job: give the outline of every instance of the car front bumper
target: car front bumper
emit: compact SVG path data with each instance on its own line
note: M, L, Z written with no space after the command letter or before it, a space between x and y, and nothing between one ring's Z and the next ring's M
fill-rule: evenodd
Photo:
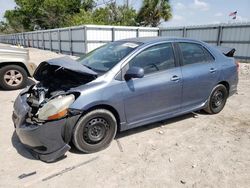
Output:
M52 162L63 156L71 148L68 144L73 127L79 118L80 114L54 121L49 121L42 124L30 123L26 122L26 120L30 106L26 103L26 95L20 94L17 98L14 104L14 109L12 117L17 135L22 144L23 144L29 149L34 157L41 160L45 162Z

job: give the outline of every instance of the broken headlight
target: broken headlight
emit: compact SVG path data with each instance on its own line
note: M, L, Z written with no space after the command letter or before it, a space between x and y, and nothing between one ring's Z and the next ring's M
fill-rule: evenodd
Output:
M69 106L75 101L75 96L72 94L64 96L60 96L49 101L41 108L39 109L38 114L38 119L43 120L53 120L60 119L66 116L67 115Z

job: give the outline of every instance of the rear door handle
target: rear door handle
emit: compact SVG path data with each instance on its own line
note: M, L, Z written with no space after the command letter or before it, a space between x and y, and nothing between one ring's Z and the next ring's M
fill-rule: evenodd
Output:
M214 68L210 68L210 73L212 73L216 72L216 69Z
M174 81L179 81L181 79L176 75L175 75L169 80Z

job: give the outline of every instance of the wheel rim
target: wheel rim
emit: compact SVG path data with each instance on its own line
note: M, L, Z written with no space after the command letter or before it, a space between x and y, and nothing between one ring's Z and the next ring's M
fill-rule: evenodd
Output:
M83 138L87 143L91 144L95 144L99 143L104 140L110 127L106 120L102 118L93 118L88 122L86 126L84 126L83 134Z
M212 100L212 107L216 109L217 108L218 108L223 105L224 100L225 96L224 98L224 94L221 90L217 90L213 95Z
M23 76L20 71L16 70L8 70L4 75L4 80L7 85L12 86L17 86L21 84L23 80Z

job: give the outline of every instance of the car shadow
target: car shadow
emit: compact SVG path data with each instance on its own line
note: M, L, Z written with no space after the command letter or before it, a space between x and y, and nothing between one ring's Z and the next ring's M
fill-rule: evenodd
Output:
M196 115L197 114L195 113L200 114L200 111L193 113L190 113L176 117L168 119L153 123L141 126L124 131L120 132L117 132L117 135L115 136L115 140L117 140L124 137L132 135L146 131L148 131L152 129L154 129L163 125L169 126L173 123L187 119L192 118L194 118ZM83 153L77 150L73 143L70 143L71 148L69 151L73 153L80 154L85 154L87 153Z
M37 160L37 159L33 157L31 153L30 154L29 149L24 146L20 141L15 131L14 131L12 135L12 138L11 139L13 147L15 148L18 153L19 154L24 157L28 159Z
M119 131L115 138L116 139L120 139L120 138L128 136L142 132L157 128L163 125L166 126L170 126L171 124L176 122L186 120L184 119L194 118L195 115L193 113L190 113L176 117L168 119L153 123L149 124L134 128L124 131L120 132Z
M172 118L157 122L145 125L127 130L126 131L118 132L115 138L115 140L117 140L121 138L139 133L153 129L154 129L163 125L168 126L176 122L182 121L186 119L193 118L197 115L195 114L206 114L206 113L202 111L200 111L193 113L189 113L184 115ZM15 148L20 155L28 159L37 160L39 159L34 158L31 153L30 153L28 148L27 148L22 144L21 143L15 131L14 131L11 139L13 147L15 147ZM71 150L70 148L69 152L77 154L85 154L86 156L86 153L83 153L77 150L73 144L73 143L70 142L69 145L71 146ZM62 159L57 159L59 160L53 161L56 162Z

